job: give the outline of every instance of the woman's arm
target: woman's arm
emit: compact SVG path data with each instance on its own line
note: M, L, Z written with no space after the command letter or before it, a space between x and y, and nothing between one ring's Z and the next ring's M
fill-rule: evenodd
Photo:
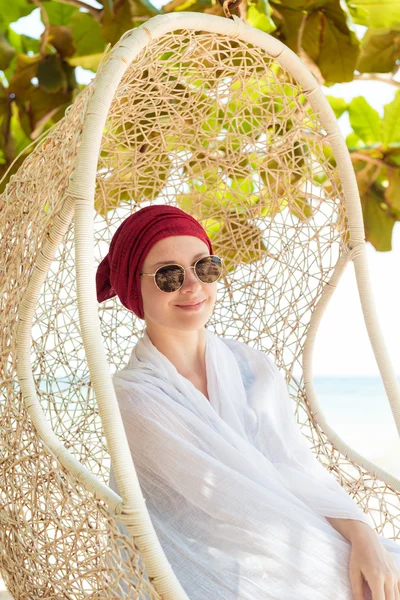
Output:
M375 531L366 523L362 522L358 520L343 518L338 518L326 517L327 519L334 528L337 531L347 539L351 544L356 536L358 538L366 532L377 535Z
M332 472L325 467L311 450L301 430L293 411L294 404L289 394L289 390L284 378L277 366L269 356L262 352L256 350L251 366L254 377L248 393L248 403L255 416L255 428L248 433L251 443L271 461L283 479L286 487L316 513L326 518L359 521L373 527L373 522L369 514L365 513L335 478ZM316 443L320 442L316 431L315 439Z
M351 543L351 551L349 567L349 575L355 600L364 600L363 586L367 583L372 594L373 600L383 598L397 600L400 596L400 573L392 556L384 548L375 530L367 524L357 520L326 517L333 527Z

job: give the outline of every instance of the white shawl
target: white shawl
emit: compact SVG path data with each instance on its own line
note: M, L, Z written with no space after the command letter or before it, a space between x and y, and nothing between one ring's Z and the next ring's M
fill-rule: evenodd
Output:
M353 600L348 570L351 545L324 517L357 519L373 527L373 522L320 463L310 449L296 421L285 381L276 365L266 354L239 341L222 338L206 329L206 365L209 401L152 343L146 330L133 349L128 364L112 377L126 433L141 487L152 522L168 560L191 600ZM380 535L382 542L400 564L400 546ZM119 492L111 469L110 486Z

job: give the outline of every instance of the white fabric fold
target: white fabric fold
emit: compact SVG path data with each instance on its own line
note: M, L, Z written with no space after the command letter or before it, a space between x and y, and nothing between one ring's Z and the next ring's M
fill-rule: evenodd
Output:
M372 526L373 522L320 463L310 449L296 421L286 383L278 368L269 356L241 342L220 337L206 329L206 365L209 401L152 343L146 330L132 351L128 364L112 377L128 441L141 487L152 522L168 559L190 600L349 600L353 598L348 570L350 551L350 543L330 525L326 517L355 519ZM384 548L392 553L400 568L400 545L380 535ZM118 492L112 469L109 485ZM372 600L367 588L364 600Z

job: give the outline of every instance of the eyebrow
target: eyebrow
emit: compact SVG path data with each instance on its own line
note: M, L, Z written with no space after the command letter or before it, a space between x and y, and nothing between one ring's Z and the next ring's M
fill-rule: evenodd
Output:
M153 268L159 266L159 265L174 264L179 264L178 261L175 261L171 260L169 261L164 261L158 262L153 265ZM194 260L196 260L206 253L204 251L199 253L194 257ZM206 256L208 255L207 253Z

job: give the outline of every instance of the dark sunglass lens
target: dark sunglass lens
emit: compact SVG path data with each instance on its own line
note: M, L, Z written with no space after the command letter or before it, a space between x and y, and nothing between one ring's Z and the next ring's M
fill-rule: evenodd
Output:
M167 292L171 292L175 291L180 288L183 282L184 278L184 273L183 269L178 266L166 266L160 268L157 272L156 277L156 281L157 285L161 291Z
M205 283L212 283L218 280L221 274L222 268L222 264L220 259L216 256L210 256L204 258L197 262L196 269L196 273L200 280Z

